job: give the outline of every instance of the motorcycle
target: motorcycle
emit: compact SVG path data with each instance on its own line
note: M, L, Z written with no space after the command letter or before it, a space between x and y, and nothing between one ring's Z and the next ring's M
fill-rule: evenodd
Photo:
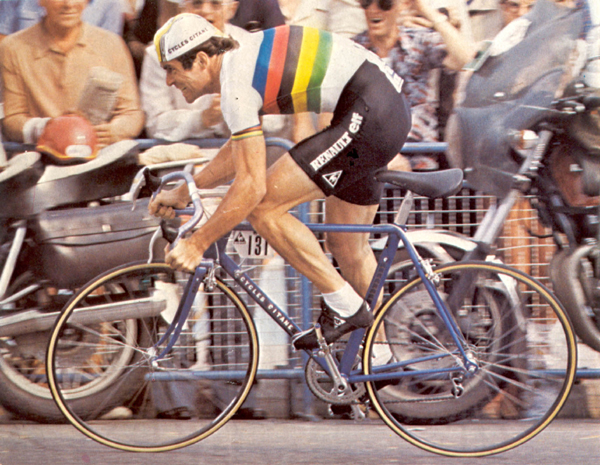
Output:
M209 155L188 149L194 144L208 150L220 147L224 140L211 139L176 149L180 156L177 160L158 162L155 156L142 160L137 154L153 147L152 141L123 141L104 148L93 161L71 166L55 166L37 152L25 152L11 158L0 176L0 219L0 405L22 418L44 423L63 422L64 418L55 405L46 384L45 357L48 334L61 310L77 289L106 271L129 262L143 260L162 261L167 243L160 234L160 220L148 214L149 190L142 188L144 168L138 163L151 164L150 169L159 174L175 169L190 172L210 159ZM141 328L158 318L169 319L173 300L169 292L148 296L144 306L120 302L126 293L136 291L131 283L124 282L103 291L112 298L111 303L93 304L80 313L81 322L87 325L97 322L99 332L110 331L116 343L100 352L81 349L81 342L61 348L61 356L93 361L99 369L89 375L95 378L93 384L70 379L70 395L78 399L76 408L81 412L94 412L99 417L116 407L133 403L131 397L136 391L135 383L124 384L119 382L120 375L142 355L125 349L118 341L149 337ZM292 146L286 139L267 138L269 156L275 158ZM225 190L212 189L200 194L214 207ZM117 317L122 323L109 329L101 323ZM78 338L95 336L72 329L74 343ZM102 411L88 408L90 404L104 406ZM179 219L168 222L175 226Z
M0 402L5 409L23 418L40 422L63 422L63 416L56 407L46 386L44 359L48 333L62 308L76 289L102 272L126 262L147 258L150 240L158 225L158 220L150 216L142 204L132 212L131 202L121 200L119 196L127 193L139 168L137 161L138 144L134 141L123 141L102 149L94 160L81 164L66 166L48 165L38 152L25 152L11 158L0 176L0 270ZM72 395L80 398L82 408L99 402L101 398L111 397L111 406L117 406L131 395L136 386L122 386L115 383L120 367L126 365L136 353L121 354L120 358L113 360L101 353L85 353L65 348L63 357L94 357L98 364L111 365L111 370L103 370L95 383L87 389L78 389L74 384ZM137 326L139 319L145 317L134 310L120 309L125 321L123 338L139 337ZM88 319L96 312L111 310L91 308ZM157 244L156 250L159 255L164 244Z
M465 175L465 187L495 197L472 237L442 230L424 230L409 232L422 259L438 264L464 260L502 261L495 248L510 212L523 194L530 198L543 224L552 228L554 240L558 248L550 267L554 292L566 308L578 336L589 346L600 352L600 211L600 142L597 109L600 104L600 93L577 78L576 58L581 48L581 34L586 24L582 11L563 8L547 0L537 0L534 9L496 44L492 42L472 64L473 72L465 88L465 99L452 113L446 129L448 147L447 156L451 166L463 168ZM436 424L457 420L476 403L439 402L430 408L408 402L391 403L390 408L396 415L415 424ZM400 245L387 281L389 294L415 276L406 250ZM499 415L519 415L523 412L502 410L508 405L478 384L478 394L466 397L495 405ZM430 316L426 311L412 312L407 309L399 318L412 319L413 327L426 327ZM496 297L510 305L515 289L509 281L494 289L505 289ZM391 389L399 401L417 393L400 385ZM418 388L446 395L433 383ZM382 244L375 241L372 246L377 253ZM526 395L515 390L514 398Z
M557 250L550 264L550 277L554 292L566 308L578 336L591 348L600 351L600 211L600 148L598 108L600 104L600 90L588 85L578 74L584 32L589 25L582 10L561 7L547 0L538 0L534 8L511 33L504 36L504 44L492 44L485 59L471 77L465 89L465 101L454 110L447 127L448 157L452 165L464 168L466 182L476 190L498 197L497 203L491 206L473 238L477 245L465 258L481 259L486 256L496 243L508 214L521 195L529 196L542 224L551 228ZM599 56L587 56L588 63L598 60Z

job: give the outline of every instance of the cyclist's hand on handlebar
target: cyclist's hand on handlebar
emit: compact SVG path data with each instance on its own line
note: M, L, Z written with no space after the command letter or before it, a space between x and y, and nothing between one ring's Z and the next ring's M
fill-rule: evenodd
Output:
M190 197L185 187L183 188L179 188L167 191L160 191L150 202L148 208L150 214L156 216L167 219L171 219L175 217L175 213L174 209L182 209L186 207L190 201Z
M196 268L200 263L204 254L204 250L200 250L195 243L192 237L186 239L184 238L180 239L172 250L169 250L169 245L165 250L166 256L165 261L168 265L177 270L193 273Z

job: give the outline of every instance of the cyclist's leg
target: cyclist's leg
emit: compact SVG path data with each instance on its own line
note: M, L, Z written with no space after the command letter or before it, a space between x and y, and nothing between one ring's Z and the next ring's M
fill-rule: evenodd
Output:
M302 203L324 197L323 193L288 154L284 154L269 170L267 176L267 193L261 202L248 217L249 222L296 270L304 275L323 293L335 292L343 287L345 282L327 258L313 233L300 221L291 214L289 210Z
M377 265L375 257L368 241L370 234L328 232L326 236L326 245L337 261L343 277L348 281L361 296L365 296ZM366 206L353 204L330 195L326 200L325 207L326 222L336 224L358 224L371 225L379 205Z
M377 262L368 240L370 234L346 233L336 233L328 232L326 238L326 245L337 261L343 276L363 298L365 297L377 266ZM332 196L326 199L326 222L337 224L372 224L379 205L364 206L353 204ZM381 363L379 358L387 362L393 355L386 344L375 345L377 364ZM377 338L377 342L385 342L385 337L382 326ZM380 294L374 307L375 313L381 304L382 294Z

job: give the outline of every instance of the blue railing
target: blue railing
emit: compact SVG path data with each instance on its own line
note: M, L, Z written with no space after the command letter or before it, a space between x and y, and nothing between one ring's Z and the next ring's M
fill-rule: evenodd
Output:
M421 143L406 143L401 152L406 153L418 154L427 153L444 153L447 148L447 144L442 142L425 142ZM215 138L211 139L190 139L183 142L195 145L201 148L218 148L226 142L226 139ZM19 153L27 151L35 151L34 145L11 142L3 142L4 150L9 154ZM146 150L157 145L174 144L175 142L158 139L137 139L139 150ZM267 140L271 146L277 146L288 149L294 145L287 139L272 137L268 137Z

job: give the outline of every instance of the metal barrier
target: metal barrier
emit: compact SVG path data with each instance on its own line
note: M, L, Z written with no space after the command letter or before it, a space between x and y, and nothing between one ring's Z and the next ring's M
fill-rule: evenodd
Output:
M517 206L507 221L499 241L497 252L506 263L521 269L549 285L547 266L556 248L551 239L542 239L529 235L530 230L542 235L548 232L539 222L536 211L532 208L527 199L523 199ZM445 229L472 236L491 203L495 202L495 198L465 188L459 194L447 199L430 199L417 197L407 225L412 229L432 228ZM270 328L269 322L259 317L262 313L257 312L257 325L263 341L272 345L261 353L277 353L259 368L258 379L275 379L302 380L306 356L292 351L289 342L269 333L273 329L273 334L282 332L277 328ZM318 308L318 296L314 295L311 283L288 265L275 264L276 276L282 277L285 291L285 308L301 327L309 327L314 320L313 309ZM387 188L375 222L384 223L390 222L401 201L402 193L398 188ZM410 154L444 154L447 148L446 143L406 143L401 153ZM322 201L299 206L295 213L302 222L323 222ZM262 279L274 271L274 260L247 259L243 265L251 270L257 279ZM304 384L302 395L302 413L310 416L314 410L314 397ZM219 148L226 139L199 139L184 141L205 148ZM4 141L3 145L7 153L17 153L26 150L35 150L33 146ZM600 379L600 369L586 368L578 370L578 379ZM277 138L267 138L267 144L272 147L278 147L288 150L293 145L289 140ZM162 144L169 144L173 142L152 139L140 139L138 147L143 150ZM290 399L294 394L294 388L290 388ZM249 307L253 306L252 302L246 301ZM236 254L232 246L231 253Z
M447 148L447 143L406 143L401 152L417 154L422 153L444 153ZM228 139L216 138L207 138L205 139L190 139L182 142L196 145L202 148L220 148ZM35 145L15 142L10 142L4 141L2 144L7 154L12 154L35 150ZM181 142L183 141L168 141L160 139L137 139L138 145L140 150L146 150L157 145L167 145ZM289 149L293 146L293 143L286 139L274 137L267 137L265 140L273 146L278 146Z

